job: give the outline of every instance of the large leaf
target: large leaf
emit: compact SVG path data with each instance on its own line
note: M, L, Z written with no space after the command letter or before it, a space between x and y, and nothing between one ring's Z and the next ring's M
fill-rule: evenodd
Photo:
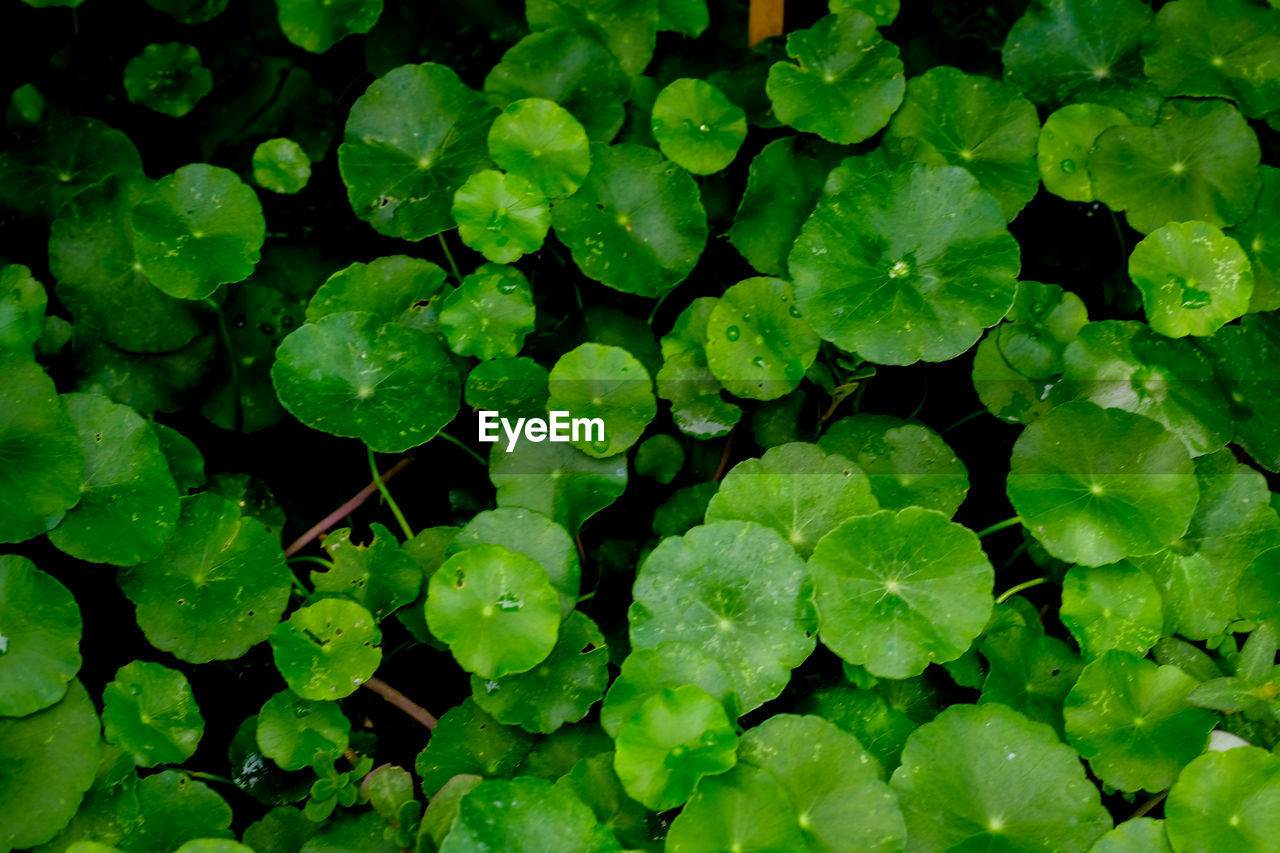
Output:
M1174 851L1230 850L1242 853L1267 853L1280 831L1280 758L1256 747L1243 747L1221 752L1211 751L1191 762L1183 771L1171 791L1165 807L1167 832Z
M588 138L582 124L566 109L553 101L537 97L518 100L512 103L494 120L488 135L489 154L497 165L509 173L525 178L548 199L569 196L581 186L590 170L590 155Z
M705 348L708 367L727 391L738 396L763 400L776 399L794 390L816 358L820 341L796 304L794 291L789 283L781 279L758 277L738 282L723 293L707 320Z
M717 853L724 850L761 851L793 851L810 850L785 786L771 771L756 766L739 764L733 771L706 779L672 823L666 839L665 850L671 853Z
M488 780L475 787L460 803L456 820L440 848L441 853L485 853L496 849L512 853L538 853L555 850L577 853L620 853L621 847L609 831L598 823L592 811L568 789L541 779L523 777L513 780Z
M80 643L82 626L80 610L70 592L55 578L38 569L30 560L18 555L2 555L0 559L0 657L0 679L6 686L0 694L0 716L22 717L48 707L62 698L81 664Z
M1063 580L1060 617L1077 641L1086 658L1095 658L1112 649L1143 655L1161 639L1164 624L1162 601L1155 583L1147 573L1126 561L1099 567L1076 566L1070 569Z
M323 53L349 34L366 34L377 22L383 10L383 0L276 0L279 24L290 42L313 53Z
M1274 393L1275 383L1280 380L1280 318L1273 314L1255 314L1244 317L1241 322L1223 328L1204 343L1231 400L1230 412L1236 425L1236 439L1260 465L1270 471L1280 471L1280 433L1273 428L1280 416L1280 397Z

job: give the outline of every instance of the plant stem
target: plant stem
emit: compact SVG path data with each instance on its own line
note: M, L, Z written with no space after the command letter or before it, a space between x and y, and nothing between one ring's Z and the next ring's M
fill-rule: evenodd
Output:
M1032 580L1023 582L1012 587L1007 590L994 600L996 604L1001 604L1017 593L1042 584L1047 582L1047 578L1041 577Z
M414 535L413 531L395 500L391 495L378 469L373 450L366 446L368 460L373 479L384 501L388 505L407 539L412 539Z
M1032 542L1030 539L1025 539L1008 557L1001 567L1002 570L1006 568L1029 549Z
M1164 791L1155 795L1149 799L1132 814L1128 819L1132 820L1146 815L1167 797L1169 791Z
M235 782L226 777L206 772L193 770L182 770L185 774L193 778L222 783L235 786Z
M333 569L335 563L317 556L304 555L302 556L295 556L287 559L289 563L304 562L314 563L322 566L327 570Z
M454 276L456 281L461 285L462 279L461 274L445 238L444 232L440 232L437 236L441 247Z
M296 593L302 597L305 598L309 596L310 592L300 579L295 576L292 576L293 588Z
M460 448L470 455L473 459L483 466L488 467L488 461L465 443L449 434L442 431L436 436L444 439Z
M944 435L961 426L987 413L987 409L983 408L969 414L961 418L941 431L940 435Z
M719 482L725 474L733 443L733 439L737 428L736 424L731 430L726 439L726 443L723 450L721 458L713 477L713 482Z
M233 349L228 327L221 306L211 298L206 298L202 302L214 312L221 341L225 350L231 378L233 399L233 420L235 431L239 433L243 433L244 421L243 404L239 366L235 353Z
M371 482L354 496L307 531L290 545L285 551L285 557L291 557L343 518L353 512L378 490L377 484ZM404 457L379 478L384 483L388 481L413 461L413 457Z
M1020 516L1016 516L997 523L990 526L977 533L978 538L984 538L989 535L1007 528L1020 524L1022 520Z
M378 694L386 701L404 712L429 730L434 729L437 723L437 718L393 687L376 677L371 677L360 685Z

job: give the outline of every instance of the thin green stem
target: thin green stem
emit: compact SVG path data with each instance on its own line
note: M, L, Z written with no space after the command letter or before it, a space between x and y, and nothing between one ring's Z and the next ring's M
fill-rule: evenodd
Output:
M437 236L441 247L457 283L462 283L462 276L457 265L445 238L444 232L440 232Z
M669 291L656 300L654 306L647 319L647 325L652 326L658 312L665 301L672 291Z
M375 482L384 501L390 509L407 539L412 539L415 535L398 505L391 495L378 469L373 450L366 446L369 465Z
M445 432L441 432L436 435L455 445L463 450L482 466L488 467L488 461L465 443Z
M1017 593L1042 584L1047 582L1047 578L1042 577L1024 582L1011 587L994 600L996 604L1001 604Z
M1025 539L1022 543L1014 549L1001 567L1003 570L1009 566L1029 549L1032 543L1031 539Z
M1108 210L1120 247L1122 258L1126 265L1128 261L1128 251L1120 222L1114 211Z
M323 567L327 570L334 569L334 563L330 561L317 556L305 555L288 558L287 562L291 563L302 562L314 563Z
M193 778L216 782L234 786L236 783L232 780L226 777L206 772L193 770L183 770L187 775Z
M1145 816L1147 814L1164 800L1168 795L1168 791L1164 791L1155 795L1142 804L1128 819L1131 820Z
M211 298L207 298L202 302L214 312L221 341L226 352L232 383L234 422L235 432L243 432L244 420L243 403L241 389L241 381L238 360L234 351L222 307Z
M856 414L860 411L863 399L870 382L870 377L866 380L861 381L853 399L852 408L853 413Z
M969 414L961 418L941 431L940 435L944 435L969 422L987 413L987 409L983 408Z
M311 593L298 577L294 576L292 578L294 592L304 598L308 597Z
M980 539L999 531L1020 524L1022 520L1019 515L1013 517L989 526L976 534Z

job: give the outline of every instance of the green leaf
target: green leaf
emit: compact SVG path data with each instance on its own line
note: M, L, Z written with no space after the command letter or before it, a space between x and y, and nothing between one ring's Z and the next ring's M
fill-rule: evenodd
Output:
M1063 730L1063 702L1082 669L1080 658L1062 640L1046 635L1038 619L1024 624L1000 624L1002 613L998 609L978 647L988 665L980 699L983 703L998 702L1016 710L1033 720L1049 724L1060 734Z
M1280 618L1280 546L1259 553L1244 569L1237 587L1237 593L1240 615L1247 619L1262 620Z
M372 676L382 659L381 633L371 613L361 605L342 599L323 599L294 611L288 619L276 625L269 638L276 666L293 692L304 699L319 700L335 700L349 695Z
M1020 88L1034 103L1053 109L1065 104L1086 102L1120 108L1138 123L1149 124L1160 104L1159 95L1143 76L1139 47L1152 19L1151 8L1140 0L1044 0L1030 4L1023 16L1010 27L1002 52L1005 80Z
M115 849L106 845L119 844L136 825L139 811L137 792L138 779L133 759L119 749L104 743L101 750L102 757L92 784L71 821L47 843L34 849L39 853L58 853L65 850L75 851L77 844L87 845L102 844L107 851L92 849L83 853L104 853Z
M672 823L667 836L665 850L669 853L718 853L727 849L758 852L811 850L797 820L796 810L790 801L787 790L773 773L750 765L740 764L730 772L706 779Z
M148 44L142 52L127 63L124 69L123 85L129 101L175 118L180 118L192 110L213 88L212 73L203 65L200 52L192 45L180 43Z
M535 738L517 727L500 725L469 697L441 716L425 749L416 757L415 770L421 778L423 791L434 799L442 787L459 774L475 774L489 778L503 778L512 775L531 748Z
M490 780L481 783L462 799L453 827L440 847L441 853L482 853L493 850L521 853L555 850L570 853L611 853L622 849L608 830L599 824L590 809L569 790L540 779L523 777L515 780Z
M1125 113L1113 107L1089 103L1075 103L1058 109L1046 119L1037 143L1037 161L1041 179L1047 190L1068 201L1089 202L1094 200L1092 183L1087 169L1088 157L1102 132L1112 127L1127 126L1133 123Z
M855 11L863 12L872 18L878 27L889 26L897 16L900 10L899 0L829 0L828 5L832 13Z
M812 132L829 141L843 145L863 141L884 127L902 102L905 83L897 46L881 39L874 20L858 11L823 16L810 28L789 34L786 45L787 56L796 62L777 62L769 69L766 90L778 121L798 130Z
M709 13L705 0L659 0L659 30L679 32L691 38L696 38L704 32L709 23Z
M681 431L696 438L710 438L726 435L741 416L741 410L721 397L721 385L709 368L706 351L706 328L718 300L710 297L698 297L680 313L672 329L661 341L663 364L656 377L659 397L671 402L672 419Z
M1020 281L1014 304L1004 321L992 329L979 345L975 354L972 377L975 390L989 412L1005 421L1030 423L1049 410L1048 391L1056 385L1055 377L1064 370L1064 352L1088 321L1086 307L1078 296L1055 285L1029 281Z
M614 754L611 750L584 758L577 762L571 771L556 780L556 786L566 788L592 809L597 819L615 834L621 843L629 848L648 849L660 843L663 827L660 819L626 794L613 766Z
M964 465L939 435L921 424L884 415L856 415L835 421L819 441L819 446L830 454L837 454L852 461L867 474L873 494L882 509L903 509L914 505L937 510L951 517L963 502L969 487L968 474Z
M547 411L549 371L533 359L526 357L507 358L499 357L476 365L467 376L464 388L464 401L473 408L498 411L510 418L543 417Z
M311 571L310 578L317 594L346 597L368 609L379 623L394 611L415 599L422 583L422 573L412 556L401 550L396 539L383 525L375 523L370 527L373 538L366 546L351 543L351 530L346 528L328 533L323 544L334 566L326 571Z
M530 557L544 569L551 584L559 594L562 617L567 617L574 607L580 591L581 569L576 545L564 527L540 512L516 507L501 507L478 513L454 536L448 547L448 557L479 544L497 545Z
M184 495L203 486L206 481L203 456L192 441L174 429L158 422L152 421L148 424L156 436L160 448L165 457L171 474L180 493Z
M73 596L59 581L39 569L27 558L17 555L0 555L0 680L7 686L0 696L0 716L24 717L61 700L82 662L79 647L82 629L81 614Z
M185 299L202 299L211 295L221 284L241 282L255 271L266 232L261 205L253 190L241 182L234 173L222 168L199 163L188 165L157 181L132 211L131 218L138 263L151 283L168 295Z
M6 759L0 771L0 796L6 805L0 812L0 847L6 850L28 848L49 840L72 819L85 793L93 783L99 766L100 748L99 721L92 702L78 680L71 680L62 699L45 709L26 716L0 718L0 742L5 743Z
M312 53L324 53L348 35L368 33L377 22L383 10L383 0L276 0L279 24L290 42Z
M1013 220L1039 189L1039 171L1035 160L1040 126L1035 107L1012 86L981 76L968 75L954 68L941 65L908 82L902 108L895 113L885 137L886 152L899 161L916 161L940 166L949 165L967 169L978 181L981 187L999 201L1007 220Z
M1211 224L1194 221L1169 223L1153 231L1135 247L1129 261L1129 275L1141 291L1148 322L1155 331L1171 337L1212 335L1217 329L1247 312L1253 289L1253 276L1250 261L1236 241Z
M530 670L548 657L555 645L560 621L559 599L545 569L531 557L496 545L479 543L450 557L431 578L426 606L427 622L434 636L446 643L462 668L488 680Z
M921 721L909 716L902 708L890 704L878 693L863 689L855 689L842 684L816 690L804 703L804 711L828 720L853 735L884 768L891 771L898 766L902 749L908 737ZM925 721L932 717L925 715Z
M1159 424L1145 417L1080 401L1062 404L1028 427L1015 443L1007 487L1008 496L1029 532L1053 557L1090 566L1103 565L1127 557L1154 553L1186 533L1198 493L1190 457L1181 442Z
M790 542L802 557L808 557L818 541L848 518L869 515L879 509L867 477L857 466L838 454L828 454L817 446L797 442L772 447L759 459L744 460L728 472L707 508L706 521L723 520L754 521L774 529Z
M263 818L249 826L245 831L243 836L245 843L257 851L276 851L276 853L298 853L302 847L321 827L305 818L300 809L286 806L271 809Z
M555 27L578 27L607 46L625 72L630 75L639 75L648 64L653 52L657 26L659 21L658 0L527 0L525 7L530 30L535 32Z
M49 534L50 541L61 551L88 562L134 565L156 558L172 535L180 512L178 491L152 426L131 409L94 394L73 393L63 396L63 405L78 430L85 461L80 501Z
M141 779L138 788L140 819L136 829L123 842L128 853L171 853L188 841L199 839L229 838L232 810L225 800L209 786L178 771L169 770Z
M372 812L354 813L348 812L324 826L302 845L299 853L346 853L357 850L363 853L396 853L400 849L397 844L386 836L387 825L379 816Z
M1161 791L1173 784L1184 765L1203 752L1218 716L1187 703L1186 696L1198 682L1175 666L1161 666L1127 652L1110 650L1086 666L1066 701L1065 716L1068 741L1089 761L1092 771L1107 784L1124 791Z
M629 78L606 47L589 35L574 28L558 27L525 36L508 50L485 78L484 90L504 106L525 98L537 98L555 102L572 114L582 125L592 142L608 143L623 125L625 113L623 104L631 95ZM584 166L590 162L588 158L582 161Z
M1163 608L1159 591L1149 575L1127 561L1099 567L1074 566L1070 569L1063 580L1060 618L1079 644L1082 652L1087 659L1097 658L1107 651L1116 650L1143 655L1157 643L1163 634Z
M1050 727L1030 720L1000 704L954 705L915 731L908 740L900 766L890 780L900 797L912 849L920 852L987 848L1024 851L1085 851L1113 822L1100 804L1098 791L1088 779L1076 753L1060 741Z
M399 452L429 441L456 415L459 405L460 379L445 350L429 332L393 323L382 323L377 315L357 311L326 315L293 331L279 346L270 376L283 407L308 426L336 435L358 438L378 452Z
M721 171L732 162L747 133L746 117L742 109L733 104L714 86L702 80L691 78L680 78L670 83L659 92L653 105L651 127L654 138L665 156L694 174L706 175Z
M183 844L174 853L255 853L252 849L231 839L194 839Z
M566 443L522 442L513 448L491 454L489 477L497 491L498 507L520 507L544 513L571 533L577 533L583 522L614 502L625 490L627 483L627 467L625 455L596 460Z
M437 323L435 302L442 291L446 277L444 270L432 262L403 255L394 255L375 259L368 263L354 263L334 273L321 285L307 304L306 321L313 323L328 315L352 311L361 311L378 315L381 320L433 331Z
M129 752L137 766L146 767L184 762L194 754L204 732L204 722L185 674L156 663L136 660L118 669L113 681L104 688L102 721L106 740Z
M167 14L182 23L191 25L204 23L220 15L226 8L228 0L146 0L147 4L152 8Z
M240 789L265 806L280 805L306 799L313 781L308 774L284 771L264 755L257 742L257 733L259 726L259 714L244 718L227 748L227 760L229 764L231 781Z
M137 621L152 646L194 663L238 658L268 635L286 607L291 582L280 545L259 521L241 515L238 505L208 491L182 499L181 515L175 533L155 560L123 570L119 577L120 586L137 610Z
M1251 261L1254 283L1249 312L1280 310L1280 217L1280 169L1264 165L1259 167L1262 187L1254 212L1246 219L1225 232L1239 243Z
M474 356L483 360L516 356L523 346L526 336L534 330L536 316L531 287L527 279L517 268L498 264L486 264L464 279L460 286L449 293L442 302L439 318L440 331L447 337L451 350L461 356Z
M677 439L667 433L659 433L648 438L637 447L633 462L637 475L649 478L662 485L667 485L679 474L685 463L685 455L683 447Z
M294 194L305 188L311 176L311 162L304 149L292 139L280 137L271 139L261 143L255 148L252 159L254 181L259 185L274 192L284 194Z
M1020 260L1017 243L1005 228L1005 217L996 201L964 169L915 163L865 174L824 197L803 227L788 260L799 306L822 337L869 360L889 364L948 360L972 346L984 328L997 324L1013 303Z
M1235 101L1247 117L1260 118L1280 108L1280 67L1275 66L1273 58L1280 49L1280 13L1237 0L1180 0L1160 8L1143 45L1144 71L1162 94L1228 98Z
M755 277L744 280L730 287L715 304L706 323L706 357L709 369L727 391L741 397L770 400L783 396L796 388L816 357L820 341L794 301L794 294L790 283L778 278Z
M339 169L354 213L383 235L418 241L454 226L450 208L455 193L471 173L487 159L485 136L494 113L479 94L465 86L451 68L433 63L400 66L374 81L351 108L338 154Z
M693 684L718 701L736 717L736 698L727 668L696 645L688 642L668 641L651 648L635 649L622 661L620 674L607 691L600 712L601 726L615 739L622 724L636 716L647 699L664 689Z
M68 416L51 380L29 356L12 351L0 350L0 458L5 462L0 468L0 543L21 542L55 527L79 500L84 457L73 423Z
M1280 380L1280 318L1272 314L1257 314L1244 317L1239 324L1225 327L1204 342L1231 403L1230 412L1236 424L1236 440L1263 467L1272 472L1280 470L1280 434L1273 428L1280 416L1280 399L1272 391L1275 381Z
M1222 101L1173 99L1164 103L1154 126L1114 127L1100 134L1087 164L1096 198L1112 209L1125 211L1128 223L1141 233L1148 233L1168 222L1202 220L1220 227L1241 222L1250 216L1259 192L1259 142L1246 121L1234 107Z
M837 163L842 149L808 137L788 136L766 144L751 162L746 185L728 236L733 245L754 268L764 274L787 277L787 256L802 226L818 199L829 172Z
M740 761L769 771L784 785L797 812L796 821L803 831L810 852L826 853L849 850L890 852L903 849L907 833L895 794L885 782L882 767L853 736L819 717L778 714L743 735Z
M29 268L18 264L9 264L0 268L0 349L13 349L28 352L40 337L43 331L47 298L44 287L33 277Z
M455 193L451 213L458 226L459 236L466 245L480 253L488 260L497 263L511 263L541 247L551 222L547 200L534 185L521 176L492 170L481 170L471 175Z
M384 763L367 775L361 783L361 797L368 800L380 816L391 825L395 826L399 825L399 815L403 806L414 799L414 782L410 773L399 766Z
M738 739L725 713L723 704L694 684L674 688L664 688L649 695L633 717L622 723L617 732L614 767L628 795L655 811L666 811L687 801L701 777L725 772L735 764Z
M1233 850L1242 853L1266 853L1280 829L1279 812L1273 807L1280 796L1280 758L1256 747L1243 747L1221 752L1208 752L1186 766L1171 791L1165 807L1165 826L1173 850Z
M656 415L656 404L649 375L642 364L627 351L619 347L586 343L563 355L550 372L548 409L566 411L575 419L600 420L604 429L597 431L589 425L584 428L582 438L571 442L574 447L592 457L603 458L621 453L633 445Z
M508 173L525 179L545 198L562 198L573 194L585 181L591 165L588 137L581 123L568 111L553 101L542 98L526 98L510 103L494 121L488 132L488 148L490 156L497 165Z
M849 662L866 666L875 676L901 678L919 674L930 663L957 659L981 632L990 614L993 570L974 534L936 511L913 507L847 519L820 540L810 559L822 642Z
M1190 452L1198 456L1220 449L1232 437L1233 429L1228 404L1214 375L1212 363L1195 341L1172 339L1156 333L1144 323L1108 320L1086 324L1064 352L1062 378L1053 387L1054 402L1083 398L1104 407L1122 409L1158 421L1182 440Z
M267 699L258 716L255 737L256 743L262 754L287 771L301 770L310 767L317 752L342 754L349 745L350 723L335 701L314 701L302 698L290 690L284 690Z
M728 671L744 713L777 696L786 685L791 670L807 658L815 646L816 621L807 571L792 547L775 532L752 522L718 521L692 529L682 537L664 539L640 565L628 614L632 649L653 648L668 640L685 641L699 646Z
M1261 553L1280 544L1280 518L1269 503L1270 495L1263 475L1249 467L1237 463L1229 449L1195 459L1199 498L1185 535L1154 555L1136 558L1132 561L1155 579L1162 596L1167 633L1177 632L1190 639L1208 639L1221 633L1236 617L1238 609L1236 587L1247 566Z
M1090 853L1173 853L1165 832L1164 821L1144 818L1131 818L1121 823L1098 839L1094 846L1090 849Z
M584 717L592 705L602 697L608 680L608 649L604 638L590 618L576 611L570 613L560 628L556 644L547 658L527 672L487 680L477 675L471 675L472 696L480 707L504 724L517 725L531 732L549 733Z

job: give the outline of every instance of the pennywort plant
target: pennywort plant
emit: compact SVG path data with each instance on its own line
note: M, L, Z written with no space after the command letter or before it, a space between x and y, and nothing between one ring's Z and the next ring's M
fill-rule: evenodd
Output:
M748 7L739 0L573 0L432 4L395 0L4 0L0 30L21 35L11 46L0 171L0 849L82 853L445 853L1099 851L1271 853L1280 787L1280 402L1280 7L1262 0L835 0L786 8L786 28L748 46Z

